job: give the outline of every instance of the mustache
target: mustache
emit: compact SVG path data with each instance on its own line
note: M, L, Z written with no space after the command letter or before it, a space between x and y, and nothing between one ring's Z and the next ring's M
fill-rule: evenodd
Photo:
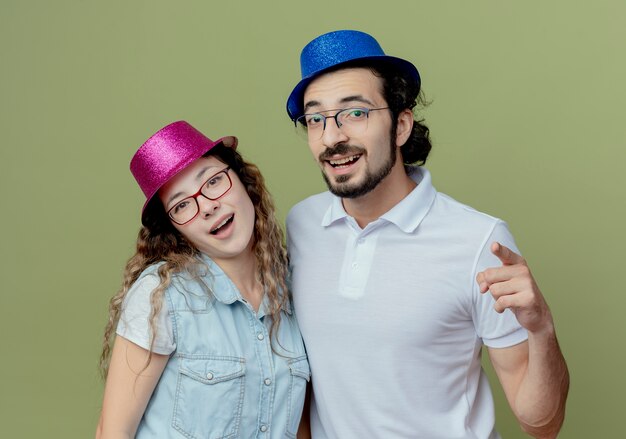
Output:
M328 148L321 153L317 158L321 161L326 161L331 159L334 155L359 154L365 154L365 149L355 146L347 144L338 144L338 145Z

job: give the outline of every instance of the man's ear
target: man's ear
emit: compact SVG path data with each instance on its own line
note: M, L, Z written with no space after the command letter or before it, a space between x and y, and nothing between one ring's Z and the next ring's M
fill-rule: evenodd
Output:
M396 139L396 146L399 147L405 144L409 138L412 131L414 120L412 111L410 109L406 109L399 113L397 120Z

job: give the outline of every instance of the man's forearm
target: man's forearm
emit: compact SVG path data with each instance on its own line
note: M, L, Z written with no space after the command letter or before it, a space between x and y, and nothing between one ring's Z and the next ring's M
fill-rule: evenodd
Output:
M529 333L528 348L529 348L528 367L519 388L514 405L514 410L523 430L534 437L544 439L556 437L563 423L565 411L565 405L569 387L569 375L567 367L559 346L552 324L549 329L541 333Z

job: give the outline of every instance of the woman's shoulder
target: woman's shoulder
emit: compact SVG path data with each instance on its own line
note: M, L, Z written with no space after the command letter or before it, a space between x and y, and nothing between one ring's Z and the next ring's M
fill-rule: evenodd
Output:
M158 272L159 266L163 265L163 262L159 262L146 267L139 275L129 289L125 299L126 303L133 301L149 302L151 293L158 287L161 281Z
M145 268L130 287L124 299L123 310L142 309L150 309L154 300L162 300L162 309L191 311L208 311L212 306L214 299L213 289L205 274L202 270L188 270L165 272L160 272L165 262L159 262ZM153 295L158 291L158 296Z
M165 261L159 261L148 266L139 274L129 290L127 296L149 296L167 277L169 279L166 290L173 288L180 288L179 284L189 278L187 273L182 273L174 271L166 275L159 270L165 265Z
M137 278L135 283L152 283L161 279L162 275L171 279L171 283L173 284L181 282L191 282L196 281L204 275L202 268L204 264L199 261L189 262L186 268L177 270L173 269L167 274L161 272L161 268L167 263L164 261L158 261L144 268Z
M134 282L136 283L145 278L149 278L154 277L158 278L159 276L158 271L161 266L165 263L164 261L160 261L150 265L143 269L143 270L137 278L138 279Z

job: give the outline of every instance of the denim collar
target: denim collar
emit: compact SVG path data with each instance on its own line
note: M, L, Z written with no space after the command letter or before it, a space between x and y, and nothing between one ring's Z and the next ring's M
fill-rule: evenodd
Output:
M216 300L226 305L230 305L237 301L246 302L240 292L229 277L226 274L210 257L205 254L200 252L199 259L207 266L209 271L207 275L212 281L211 291ZM269 309L269 299L266 293L263 298L258 310L257 314L259 318L263 317ZM287 314L292 315L292 309L289 299L282 308Z

